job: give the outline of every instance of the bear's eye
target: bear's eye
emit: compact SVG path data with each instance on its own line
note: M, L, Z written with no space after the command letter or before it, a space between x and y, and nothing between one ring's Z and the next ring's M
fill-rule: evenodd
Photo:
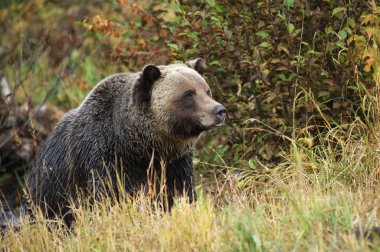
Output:
M195 99L192 97L195 96L195 92L194 90L190 90L186 92L185 92L182 99L181 98L181 102L185 108L188 108L193 106L195 102Z
M209 97L211 97L211 90L209 88L206 92Z
M193 96L194 94L195 96L195 92L193 91L188 91L184 94L184 98L189 98Z

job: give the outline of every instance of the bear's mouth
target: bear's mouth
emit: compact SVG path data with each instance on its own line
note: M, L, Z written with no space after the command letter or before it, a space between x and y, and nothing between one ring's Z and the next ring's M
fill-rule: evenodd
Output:
M214 120L213 124L208 127L207 128L207 129L216 128L217 128L223 125L225 120L224 118L217 118L217 116Z
M224 116L223 118L219 118L215 116L204 116L203 118L202 116L198 122L199 126L200 126L206 130L208 130L213 128L222 126L224 123Z
M218 122L215 121L212 125L205 126L201 124L200 123L200 127L204 130L202 131L205 131L215 128L221 127L224 123L224 121Z
M219 127L223 125L225 120L225 117L220 118L218 117L215 118L214 127Z
M201 133L209 130L215 128L222 126L224 123L224 118L218 118L214 116L208 115L210 116L204 116L196 120L189 118L181 118L181 120L174 120L168 123L169 127L169 134L172 136L182 138L190 138L199 136Z

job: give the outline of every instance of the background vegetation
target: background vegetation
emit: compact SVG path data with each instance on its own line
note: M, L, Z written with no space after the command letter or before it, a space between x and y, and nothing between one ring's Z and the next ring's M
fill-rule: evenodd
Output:
M111 208L108 201L93 211L73 205L79 218L72 233L41 218L37 224L29 225L27 218L21 230L10 230L1 243L10 250L77 250L126 248L130 250L301 250L379 250L379 240L374 227L379 224L380 198L378 193L380 173L379 145L380 81L380 6L375 0L305 0L237 1L215 0L167 2L155 0L139 1L61 1L35 0L31 1L6 1L0 4L0 77L6 77L11 89L12 104L0 97L0 118L20 111L19 104L27 104L25 121L0 124L0 156L4 163L7 146L17 153L28 143L32 146L30 155L16 164L27 169L40 143L51 129L41 130L41 125L54 124L61 112L77 106L93 86L101 79L116 72L138 71L147 63L163 64L199 57L206 59L210 68L205 76L213 91L213 95L227 107L228 115L226 126L202 136L195 161L201 198L195 207L181 201L170 215L150 206L144 196L133 202L126 200ZM45 103L51 108L48 118L57 118L49 121L39 120L35 110ZM7 145L1 144L11 130L13 140Z

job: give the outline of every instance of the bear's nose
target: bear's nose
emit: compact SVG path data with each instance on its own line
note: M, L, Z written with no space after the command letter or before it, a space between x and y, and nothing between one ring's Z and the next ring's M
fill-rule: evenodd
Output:
M213 108L213 111L216 118L216 123L214 123L218 126L222 124L221 123L224 121L226 114L226 110L224 106L220 104L219 104L217 105Z

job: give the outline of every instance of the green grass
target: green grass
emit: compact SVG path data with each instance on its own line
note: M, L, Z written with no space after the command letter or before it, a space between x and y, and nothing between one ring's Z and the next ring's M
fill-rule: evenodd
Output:
M103 251L127 250L132 251L314 251L378 251L380 247L380 237L370 240L365 237L356 237L356 232L362 232L380 224L378 218L380 213L379 182L379 169L380 165L375 137L371 141L359 140L344 141L339 148L330 146L327 140L325 145L308 148L297 146L287 160L271 171L261 172L257 170L249 175L230 170L225 173L214 171L216 179L211 182L206 179L198 186L199 199L194 206L179 200L171 213L164 212L152 205L147 197L141 194L134 201L126 200L111 205L112 199L106 199L90 211L86 204L79 207L73 206L77 221L71 231L55 224L61 220L49 221L38 215L36 224L29 224L26 218L20 230L11 230L2 240L2 247L12 251L86 251L90 250Z

